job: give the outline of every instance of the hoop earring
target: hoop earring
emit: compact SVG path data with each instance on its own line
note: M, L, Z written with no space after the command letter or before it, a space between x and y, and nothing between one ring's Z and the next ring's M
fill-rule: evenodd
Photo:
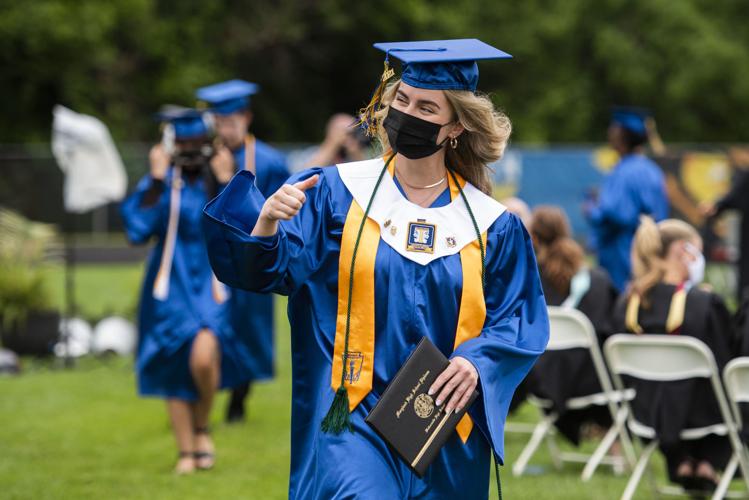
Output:
M450 139L450 145L452 149L456 149L458 145L458 141L457 137L454 137Z

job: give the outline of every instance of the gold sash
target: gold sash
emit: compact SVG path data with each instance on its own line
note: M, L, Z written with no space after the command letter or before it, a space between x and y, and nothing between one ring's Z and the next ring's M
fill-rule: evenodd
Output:
M673 295L671 301L665 327L667 334L671 334L677 331L682 325L684 320L687 295L687 290L679 286ZM639 324L639 311L641 303L641 298L639 294L633 293L628 301L625 316L625 324L628 330L638 335L644 333L643 329Z
M380 226L373 220L368 218L363 228L354 271L354 280L350 280L350 268L357 232L361 224L364 212L357 201L353 200L344 225L339 262L337 321L331 383L334 392L338 389L345 366L344 383L348 391L349 411L353 411L372 389L375 336L375 306L374 301L375 259L380 240ZM486 314L481 272L482 266L479 241L475 240L460 251L463 283L454 347L456 348L465 341L478 336L483 328ZM458 424L457 430L462 440L466 442L473 427L471 418L466 414ZM348 306L349 283L355 283L352 296L349 337L349 345L345 346L346 315ZM460 196L458 187L448 175L451 200ZM456 174L462 188L466 181ZM393 176L394 164L389 165L389 174ZM486 232L481 237L486 243Z

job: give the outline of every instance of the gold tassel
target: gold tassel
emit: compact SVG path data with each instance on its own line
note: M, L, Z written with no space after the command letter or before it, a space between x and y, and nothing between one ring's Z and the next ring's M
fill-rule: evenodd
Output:
M372 137L377 136L378 126L375 115L380 109L381 100L387 83L395 74L394 70L389 65L387 55L384 62L384 69L379 84L375 90L371 99L367 106L363 108L359 111L359 120L356 125L363 127L367 136Z

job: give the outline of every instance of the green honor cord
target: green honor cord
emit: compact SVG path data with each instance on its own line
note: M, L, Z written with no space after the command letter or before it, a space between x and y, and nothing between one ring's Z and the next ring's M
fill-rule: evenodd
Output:
M355 264L362 233L374 199L384 176L395 155L394 153L385 163L380 173L369 201L364 212L358 231L353 250L350 269L348 294L343 354L341 374L341 380L328 413L321 422L321 428L325 433L339 434L344 431L353 431L350 417L348 391L345 385L345 365L348 354L351 309Z

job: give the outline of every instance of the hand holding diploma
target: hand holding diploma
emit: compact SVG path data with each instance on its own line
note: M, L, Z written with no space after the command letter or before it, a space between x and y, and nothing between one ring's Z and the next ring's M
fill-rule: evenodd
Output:
M450 360L450 364L437 378L428 391L429 396L439 393L435 402L438 407L449 398L446 408L446 412L459 411L467 404L477 385L478 379L478 373L473 364L464 358L457 356Z

